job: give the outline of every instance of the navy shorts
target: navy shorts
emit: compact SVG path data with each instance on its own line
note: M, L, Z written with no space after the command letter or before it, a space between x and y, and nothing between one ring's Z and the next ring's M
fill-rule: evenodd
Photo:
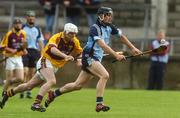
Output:
M83 50L82 57L82 70L83 70L91 74L93 74L86 68L89 66L91 66L93 60L98 61L99 61L98 58L94 57L95 56L90 56L90 54L88 52L84 51Z
M23 63L24 67L35 68L36 66L36 64L40 57L40 51L39 51L35 49L27 49L28 53L28 54L23 56Z

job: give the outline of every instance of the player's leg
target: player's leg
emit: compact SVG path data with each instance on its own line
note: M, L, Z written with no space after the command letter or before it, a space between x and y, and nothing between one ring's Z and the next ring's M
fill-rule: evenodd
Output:
M5 104L5 103L8 99L8 93L9 95L8 91L10 84L11 86L14 85L16 82L16 84L22 81L23 77L23 76L19 78L19 74L17 78L15 69L18 68L22 70L23 69L23 65L22 62L21 57L11 57L7 59L6 66L6 81L4 85L4 91L3 89L4 93L3 91L2 101L0 103L0 107L3 108L3 107ZM20 64L19 62L20 60ZM21 71L20 73L22 73Z
M27 49L28 53L27 55L23 55L22 58L22 60L24 68L23 67L24 71L24 78L23 82L25 83L29 82L27 81L28 79L29 68L28 68L30 64L29 65L30 61L29 63L30 58L29 60L30 53L29 55L29 49L28 51ZM24 92L22 92L21 91L20 96L21 99L24 98Z
M0 107L3 108L9 97L11 97L17 94L18 93L23 92L29 90L31 90L35 87L39 85L45 81L40 79L39 80L39 75L37 74L35 74L31 80L27 83L25 83L21 84L14 88L7 91L6 94L4 94L2 101L0 103Z
M26 83L21 84L13 89L13 93L15 94L23 92L29 90L31 90L37 86L43 83L45 81L41 79L40 79L39 75L36 73L32 78L31 80Z
M11 84L11 80L13 77L13 70L6 70L6 82L4 84L3 88L2 99L0 103L0 107L2 110L4 106L6 101L8 100L7 91L9 87Z
M151 62L151 65L149 71L148 85L147 89L150 90L151 90L155 89L156 83L156 77L158 70L157 72L156 64L153 62Z
M5 74L6 76L6 80L3 87L3 93L7 93L6 92L11 84L11 80L13 79L13 70L6 70Z
M99 61L93 61L91 66L88 67L88 70L95 75L99 77L99 80L96 87L96 110L97 112L102 111L107 111L111 108L108 106L104 105L103 100L104 91L106 86L107 81L109 78L109 74L104 67Z
M13 77L15 66L13 58L9 57L6 61L5 74L6 81L5 82L3 87L3 91L2 96L5 92L6 94L6 92L11 84L11 82L12 82L14 78Z
M45 108L44 108L40 105L45 94L50 90L52 86L56 84L56 80L53 68L47 68L49 67L45 68L44 68L40 70L40 74L46 79L46 83L43 84L40 89L38 95L37 95L35 100L32 106L31 105L31 109L34 111L38 111L43 112L45 111Z
M155 89L158 90L162 90L163 89L163 85L165 72L166 64L164 63L159 63L157 69L158 69L157 74L157 79L156 77L157 81L156 79L156 85Z
M16 59L16 64L14 72L14 76L15 78L13 83L18 85L19 84L23 82L24 77L24 73L23 66L22 57L18 57L14 58Z
M48 93L48 97L45 102L45 107L48 107L51 102L57 97L65 93L72 92L70 91L80 90L83 86L85 84L93 77L92 75L84 71L81 71L76 81L71 83L65 84L63 87L59 88L54 91L49 91Z
M34 74L36 70L34 69L36 68L27 68L29 69L28 73L28 77L26 77L26 82L30 81L30 80ZM26 98L32 99L31 92L29 89L26 94Z
M35 73L36 71L36 64L39 59L41 55L39 51L35 50L29 50L29 53L31 53L29 59L29 65L28 66L29 70L28 75L26 79L26 82L30 81L30 80ZM32 99L31 92L32 91L27 91L26 96L26 98Z

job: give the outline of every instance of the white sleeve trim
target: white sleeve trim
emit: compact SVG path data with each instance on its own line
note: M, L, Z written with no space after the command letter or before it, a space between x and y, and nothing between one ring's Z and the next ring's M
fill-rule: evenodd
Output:
M102 38L98 36L94 36L94 40L97 40L102 39Z

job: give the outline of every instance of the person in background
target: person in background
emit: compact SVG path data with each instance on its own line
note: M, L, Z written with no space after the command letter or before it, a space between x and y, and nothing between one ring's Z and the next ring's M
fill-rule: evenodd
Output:
M96 16L97 11L100 6L101 0L79 0L80 5L82 5L82 8L83 6L86 13L89 27L93 25L95 22L96 24L97 14Z
M164 51L157 53L152 53L151 56L151 63L149 71L148 85L147 88L149 90L162 90L163 88L164 77L166 69L166 66L168 62L169 55L169 51L170 47L169 43L166 39L165 31L161 30L157 33L157 38L151 42L151 49L155 49L162 45L166 45L167 47L168 48Z
M22 61L22 55L27 54L26 46L25 48L24 46L26 42L26 34L24 30L22 30L22 22L20 18L15 18L13 22L13 28L8 32L7 32L2 41L1 44L2 47L5 47L4 52L5 56L9 58L6 59L6 65L5 70L6 76L6 80L3 87L2 97L7 94L8 89L11 89L9 88L14 86L13 85L22 83L24 78L23 64ZM2 109L3 107L3 105L0 106Z
M23 56L24 72L24 82L28 82L32 77L35 73L36 70L35 67L38 60L40 58L43 47L44 47L43 42L44 39L41 31L39 27L35 25L36 15L34 11L30 10L28 11L26 11L26 20L27 20L26 24L23 25L23 29L26 33L27 37L27 42L28 46L27 48L28 54ZM30 91L27 91L27 93L26 97L31 99L32 98L31 93ZM20 98L24 98L24 93L21 93L20 96Z
M80 7L76 6L78 5L77 2L78 4L78 0L64 0L64 3L63 3L65 7L66 11L66 23L72 23L78 26L79 26L79 18L81 11Z
M43 6L45 17L45 22L46 20L45 24L46 23L45 31L47 32L51 32L52 33L54 23L55 19L55 12L57 1L58 0L39 0L39 3Z
M44 41L44 45L45 47L51 37L52 33L51 35L51 32L44 32L44 38L43 43Z

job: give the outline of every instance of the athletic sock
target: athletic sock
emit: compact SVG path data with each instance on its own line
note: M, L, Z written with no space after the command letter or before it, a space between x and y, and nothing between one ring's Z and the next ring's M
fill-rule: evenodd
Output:
M31 97L31 91L27 91L26 96L27 97Z
M37 95L35 100L34 103L35 104L40 104L43 98L43 96L39 95Z
M97 97L96 100L96 104L104 103L103 102L103 97Z
M62 95L62 94L59 89L57 89L53 92L55 97Z

